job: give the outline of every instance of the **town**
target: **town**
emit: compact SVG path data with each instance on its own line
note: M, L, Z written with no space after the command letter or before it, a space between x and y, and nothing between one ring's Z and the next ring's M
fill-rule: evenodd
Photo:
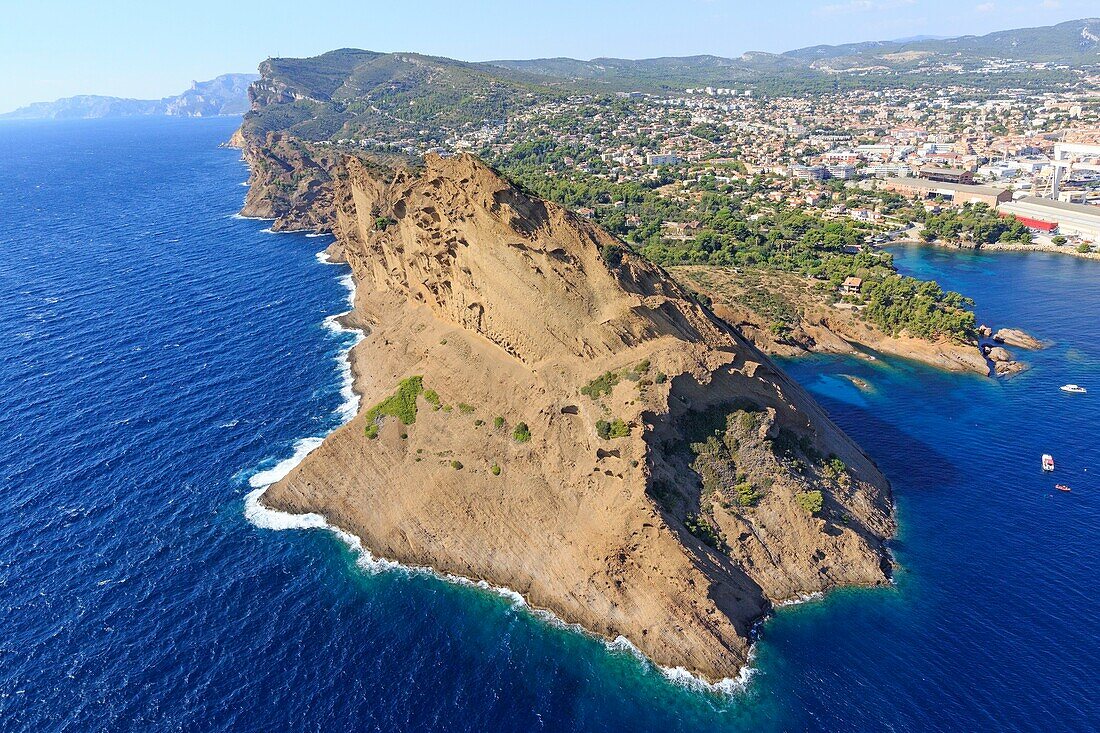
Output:
M629 202L607 196L613 186L635 182L671 202L697 200L703 192L737 192L758 219L783 209L800 209L827 220L843 219L861 224L868 243L904 236L966 246L1046 248L1089 256L1100 241L1100 96L1095 79L1087 78L1073 88L1047 92L1008 88L992 94L971 87L946 85L939 89L855 89L814 96L768 97L743 88L688 88L669 94L578 95L526 104L506 119L466 123L459 128L412 131L405 125L366 139L340 139L333 144L376 150L396 150L412 156L472 151L521 179L525 172L598 190L591 200L576 198L564 202L623 236L640 225L643 212L629 212ZM923 225L924 220L951 208L1015 218L1027 231L998 227L975 239L974 232L957 227L934 233ZM684 242L707 233L696 217L661 221L662 239Z

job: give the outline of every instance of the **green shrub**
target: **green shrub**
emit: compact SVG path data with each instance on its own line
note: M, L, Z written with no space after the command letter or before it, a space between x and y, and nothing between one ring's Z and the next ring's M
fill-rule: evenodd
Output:
M457 460L452 460L450 463L451 467L456 470L460 470L463 468L463 464Z
M737 503L743 507L750 507L755 505L761 497L759 490L750 482L745 481L737 484L734 487Z
M797 504L812 515L817 515L822 511L823 505L823 496L821 490L814 490L799 493L796 497Z
M490 472L495 476L499 476L501 473L501 467L497 463L493 463L490 468Z
M845 472L846 468L845 464L833 454L821 465L821 474L827 479L836 480Z
M724 550L726 545L717 528L710 524L706 517L702 515L688 515L685 521L685 525L690 532L712 548L719 550Z
M464 414L468 414L472 413L476 410L473 406L466 403L459 403L458 406L459 411Z
M484 420L478 419L477 418L474 422L475 427L479 427L485 424Z
M434 410L439 410L442 406L441 400L437 392L431 389L428 389L423 391L423 396L426 401L431 404Z
M659 372L655 375L654 382L657 384L661 384L665 383L667 379L667 375L663 372Z
M593 399L597 399L602 395L610 395L615 385L619 384L620 376L616 373L608 371L594 379L581 388L580 393Z
M385 231L390 226L397 223L396 221L387 216L377 216L374 223L374 228L379 231Z
M1091 250L1091 246L1087 243L1083 242L1077 246L1077 253L1089 253Z
M608 244L600 246L600 254L603 259L609 266L616 267L621 263L623 256L623 248L616 244Z
M505 423L504 417L500 416L494 417L493 424L494 428L499 429L503 427Z
M601 419L596 422L595 428L598 437L604 440L608 440L610 437L611 423L606 420Z
M379 432L379 426L375 423L371 423L366 426L365 430L365 434L368 439L377 439Z
M408 425L415 422L417 410L416 399L423 391L422 376L414 376L401 381L395 393L367 411L365 420L370 424L374 424L380 418L384 416L392 416L398 418L403 424Z
M610 423L609 430L609 436L611 439L625 437L630 434L630 428L621 418L616 418Z
M524 422L519 422L516 426L512 434L513 439L521 443L528 442L531 438L531 433L528 425Z

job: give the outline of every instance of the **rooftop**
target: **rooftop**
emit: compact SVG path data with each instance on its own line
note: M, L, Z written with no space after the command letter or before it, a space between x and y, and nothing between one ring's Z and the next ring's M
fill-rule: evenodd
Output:
M1009 203L1014 204L1024 204L1041 207L1064 212L1094 217L1100 217L1100 206L1070 203L1037 197L1033 196L1029 196Z
M1006 189L989 186L954 183L907 177L892 177L884 179L886 183L901 186L905 186L916 189L932 190L947 190L965 193L986 195L995 197L1004 193Z

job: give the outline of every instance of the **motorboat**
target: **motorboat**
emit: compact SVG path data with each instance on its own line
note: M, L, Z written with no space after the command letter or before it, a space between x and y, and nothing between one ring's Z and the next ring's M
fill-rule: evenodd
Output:
M1042 454L1042 468L1044 471L1051 472L1055 470L1055 462L1053 458L1050 454Z
M1057 490L1065 492L1069 492L1071 491L1070 487L1067 486L1063 484L1056 484L1055 487Z
M1083 387L1075 384L1067 384L1060 387L1061 391L1078 394L1083 394L1088 391Z

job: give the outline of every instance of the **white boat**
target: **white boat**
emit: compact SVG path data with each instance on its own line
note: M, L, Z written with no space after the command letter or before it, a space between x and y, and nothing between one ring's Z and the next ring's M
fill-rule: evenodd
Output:
M1049 454L1042 454L1042 469L1045 471L1050 472L1054 471L1055 467L1055 463L1053 457Z
M1072 393L1083 394L1087 392L1085 388L1075 384L1067 384L1060 387L1061 391Z

